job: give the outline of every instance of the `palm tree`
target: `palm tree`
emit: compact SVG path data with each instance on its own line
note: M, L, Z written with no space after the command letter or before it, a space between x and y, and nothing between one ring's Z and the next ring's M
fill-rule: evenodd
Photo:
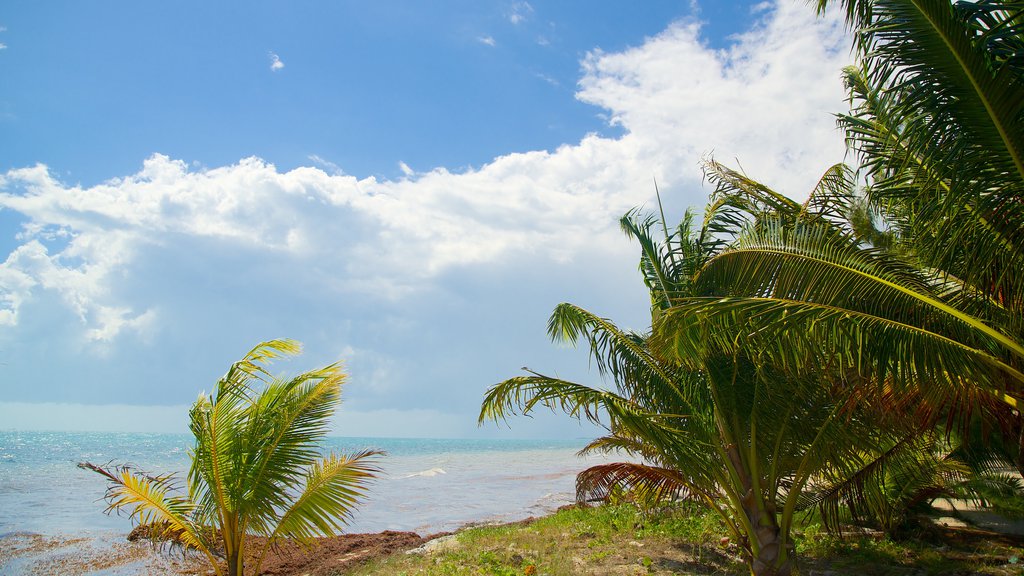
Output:
M746 555L753 574L789 574L795 566L790 532L806 483L829 462L876 448L885 439L873 419L844 403L837 387L822 384L817 378L798 378L741 351L705 347L684 358L663 356L652 333L623 332L610 321L571 304L559 304L547 325L552 338L576 343L586 340L600 373L613 381L615 391L573 383L534 372L499 383L486 393L479 420L501 420L514 413L529 413L538 406L557 407L571 415L604 425L609 433L593 442L584 450L621 450L643 459L645 464L625 463L597 466L580 474L577 498L601 497L618 490L628 490L644 501L685 498L701 500L721 517ZM625 232L639 242L642 252L640 269L651 292L652 316L656 324L675 299L690 297L694 292L692 276L722 245L723 220L716 229L706 226L694 234L690 213L672 233L663 223L665 242L655 241L656 218L633 212L621 219Z
M186 495L179 492L174 475L151 477L123 466L103 467L84 462L79 465L104 475L111 482L107 493L108 511L126 509L137 522L155 527L155 532L205 554L218 576L223 573L218 557L226 563L228 576L244 576L248 535L266 537L251 569L257 575L266 552L282 537L309 544L314 536L336 534L347 521L357 500L364 495L367 483L380 471L371 461L381 452L366 451L350 455L320 455L319 445L328 431L329 420L340 398L340 388L345 376L337 363L289 378L273 377L264 366L277 356L298 354L301 346L291 340L273 340L257 345L219 380L212 396L201 395L190 410L190 427L195 437Z
M693 279L700 297L681 300L665 315L664 332L673 336L685 355L692 339L711 330L720 345L770 355L772 363L803 373L825 366L828 371L871 378L879 387L900 392L922 420L944 418L965 428L973 413L984 412L993 426L1016 438L1016 468L1024 472L1024 428L1020 413L1024 390L1024 67L1024 5L1017 1L950 2L946 0L841 0L856 35L861 64L846 71L853 111L838 118L860 160L867 210L882 218L884 232L869 238L851 216L854 179L848 177L844 193L822 196L827 211L763 205L742 215L751 225L740 240L708 261ZM722 198L762 197L765 187L741 180L724 168L711 166Z

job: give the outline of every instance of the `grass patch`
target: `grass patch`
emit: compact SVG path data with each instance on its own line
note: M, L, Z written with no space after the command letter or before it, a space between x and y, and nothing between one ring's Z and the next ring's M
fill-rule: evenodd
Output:
M630 505L622 505L564 509L552 515L532 521L506 525L469 528L438 544L436 550L423 554L399 554L376 560L342 574L346 576L479 575L511 576L572 575L745 575L750 573L737 554L735 544L724 548L720 540L728 533L716 515L701 506L691 504L645 516ZM922 532L911 539L896 542L882 537L838 536L827 533L815 520L798 527L795 540L802 574L886 576L978 574L997 576L1024 576L1024 540L974 530L937 528Z
M437 551L427 554L401 554L372 562L345 574L351 576L382 574L401 576L440 574L457 576L486 574L495 576L620 574L629 575L695 573L704 574L742 574L746 569L717 547L725 528L715 516L702 508L690 505L653 515L645 515L628 505L581 508L566 508L552 515L528 522L498 526L476 527L461 531L452 539L440 544ZM698 572L684 572L688 566Z

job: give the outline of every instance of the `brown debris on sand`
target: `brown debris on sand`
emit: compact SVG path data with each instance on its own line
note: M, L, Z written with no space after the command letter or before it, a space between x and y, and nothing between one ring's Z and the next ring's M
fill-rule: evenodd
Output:
M33 576L47 574L81 574L118 568L127 571L118 573L167 576L214 574L204 557L194 554L182 556L180 548L170 549L148 545L149 529L138 525L128 536L129 542L101 543L85 538L71 539L30 534L8 535L1 539L3 553L0 553L0 573L15 573ZM260 574L267 576L289 576L296 575L325 576L336 573L373 559L420 546L430 539L411 532L384 531L379 533L342 535L329 538L319 538L308 548L291 541L283 541L271 549L264 560ZM265 539L252 536L250 550L259 550ZM256 557L246 557L247 566L255 565Z
M349 534L326 538L319 538L311 547L306 548L294 542L288 541L281 542L269 552L262 565L261 574L268 576L283 576L297 574L308 574L312 576L325 576L379 557L418 547L427 540L414 532L401 532L385 531L380 533L360 534ZM263 543L263 538L253 538L251 550L259 550ZM255 564L255 558L247 558L247 563Z

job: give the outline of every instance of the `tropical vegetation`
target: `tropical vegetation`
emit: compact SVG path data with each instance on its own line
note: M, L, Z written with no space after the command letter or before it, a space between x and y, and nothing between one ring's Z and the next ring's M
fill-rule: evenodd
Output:
M248 543L253 535L263 537L254 565L247 567L257 575L266 552L283 537L308 544L314 536L335 534L342 529L356 503L379 470L373 462L380 452L366 451L350 455L329 454L321 457L320 446L340 397L340 389L345 376L338 363L290 377L275 377L268 372L267 365L275 357L298 354L301 346L291 340L274 340L260 343L227 371L209 396L202 393L189 412L190 426L196 442L191 450L192 464L186 480L187 489L183 494L174 475L151 476L124 466L98 466L87 462L79 465L104 475L110 483L106 496L110 511L127 510L135 521L152 527L152 536L173 541L204 554L217 574L244 576Z
M845 71L852 112L838 116L858 166L837 165L828 170L806 202L799 203L711 160L705 174L716 187L698 230L689 214L673 232L661 216L664 241L654 240L658 219L633 212L623 219L624 230L642 246L641 269L652 298L652 328L642 333L623 331L608 320L569 304L559 305L548 324L552 338L588 343L600 371L616 389L589 387L536 373L504 381L487 392L480 418L496 420L546 404L605 425L609 433L590 444L587 450L622 450L643 458L644 464L615 464L589 470L579 477L579 493L603 495L628 487L640 499L695 498L716 510L746 553L754 574L787 574L793 569L792 520L795 510L817 506L829 526L837 526L841 512L896 531L914 505L943 494L978 496L987 487L1015 491L1020 483L995 473L1006 464L1024 471L1024 427L1019 403L1024 399L1024 143L1024 3L1014 0L951 3L947 0L819 0L819 11L838 3L845 11L861 61Z
M591 507L570 507L533 521L469 528L415 553L393 554L341 572L347 576L389 575L500 576L546 575L603 576L613 574L633 576L669 576L704 574L741 575L745 568L732 543L722 543L721 536L726 530L717 514L695 504L683 504L659 514L645 514L628 504L611 504ZM801 568L804 573L840 576L904 576L908 574L1019 576L1024 550L1019 541L995 538L980 532L941 532L929 541L879 539L866 534L841 538L825 531L812 520L800 524L794 538L803 561Z

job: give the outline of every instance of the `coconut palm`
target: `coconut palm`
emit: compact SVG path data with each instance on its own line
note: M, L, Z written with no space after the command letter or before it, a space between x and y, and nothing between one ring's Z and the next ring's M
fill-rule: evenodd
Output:
M210 396L202 394L190 410L190 427L195 439L186 492L182 494L173 475L153 477L122 466L104 467L83 463L79 465L104 475L111 483L106 495L110 510L127 510L137 522L151 526L155 535L170 538L205 555L218 575L223 574L222 560L229 576L244 576L249 535L266 537L250 570L257 575L267 550L283 537L308 544L314 536L335 534L342 529L358 499L364 495L367 484L379 471L372 461L380 452L366 451L350 455L320 454L320 442L325 438L345 376L337 363L288 378L273 377L265 367L275 357L299 353L299 344L288 339L260 343L231 367Z
M588 343L599 372L613 382L614 390L582 385L534 372L493 386L484 398L480 420L499 420L515 413L529 413L538 406L554 407L606 427L608 434L592 442L584 451L622 450L645 461L596 466L579 475L576 495L581 499L627 490L645 502L684 498L699 499L719 514L748 559L753 574L790 574L795 564L790 532L805 486L828 462L877 448L889 437L869 416L846 404L841 390L816 378L797 377L742 351L703 347L687 358L662 356L653 334L621 330L610 321L571 304L559 304L547 325L552 339ZM694 232L690 213L672 233L663 223L665 242L655 240L656 218L633 212L622 219L623 229L641 245L641 271L651 292L652 316L656 324L675 299L694 296L693 274L723 246L724 221L714 230L706 226Z
M771 362L797 372L828 370L872 379L879 387L899 391L914 401L916 415L926 420L945 417L965 427L972 414L984 410L993 425L1017 440L1016 465L1024 472L1024 438L1019 405L1024 395L1024 127L1023 4L1018 1L949 2L945 0L841 0L857 39L862 64L846 70L854 110L838 119L860 159L867 210L881 216L885 233L869 239L850 216L853 181L847 178L846 193L822 196L847 216L844 224L823 211L764 205L740 215L750 224L741 239L709 260L693 279L700 297L685 299L665 315L664 330L687 355L695 337L711 332L718 345L771 355ZM711 170L722 198L763 197L765 189L714 165Z

